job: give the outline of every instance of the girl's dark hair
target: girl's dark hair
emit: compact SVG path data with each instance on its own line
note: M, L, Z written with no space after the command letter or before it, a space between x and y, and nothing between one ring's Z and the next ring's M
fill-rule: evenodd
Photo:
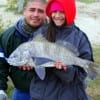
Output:
M57 28L57 27L52 20L51 18L49 21L49 23L47 29L46 35L46 39L51 42L55 42L56 40L56 34L57 34L55 29ZM67 26L66 25L66 20L65 22L61 27Z
M46 35L46 39L51 42L55 42L56 38L55 26L51 18L50 20L47 28Z

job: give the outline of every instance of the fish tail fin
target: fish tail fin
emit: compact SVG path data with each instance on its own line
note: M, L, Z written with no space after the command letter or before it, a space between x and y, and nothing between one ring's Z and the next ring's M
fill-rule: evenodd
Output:
M92 62L90 62L89 65L89 70L88 68L89 73L89 77L92 79L94 79L98 76L100 76L100 65L96 63Z

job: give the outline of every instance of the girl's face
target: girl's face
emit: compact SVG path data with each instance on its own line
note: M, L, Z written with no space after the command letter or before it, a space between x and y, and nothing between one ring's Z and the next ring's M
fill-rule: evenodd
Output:
M56 26L61 26L65 24L65 15L63 11L53 11L51 14L52 19Z

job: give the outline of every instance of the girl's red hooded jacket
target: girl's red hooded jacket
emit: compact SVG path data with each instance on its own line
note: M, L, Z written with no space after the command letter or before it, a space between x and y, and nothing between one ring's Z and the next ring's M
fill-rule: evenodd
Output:
M49 18L50 16L50 9L52 2L56 1L60 3L62 6L64 10L66 18L66 24L69 25L73 23L76 15L76 7L75 0L48 0L47 6L46 9L46 13Z

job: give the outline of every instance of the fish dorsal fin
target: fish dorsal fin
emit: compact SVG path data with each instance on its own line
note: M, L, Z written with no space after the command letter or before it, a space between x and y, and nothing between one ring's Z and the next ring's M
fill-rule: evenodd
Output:
M43 35L44 34L39 33L31 40L34 41L38 41L40 42L43 41L41 42L45 41L46 41L46 40Z
M74 55L79 56L79 53L77 48L72 44L66 41L60 40L56 41L57 44L66 48L70 50Z

